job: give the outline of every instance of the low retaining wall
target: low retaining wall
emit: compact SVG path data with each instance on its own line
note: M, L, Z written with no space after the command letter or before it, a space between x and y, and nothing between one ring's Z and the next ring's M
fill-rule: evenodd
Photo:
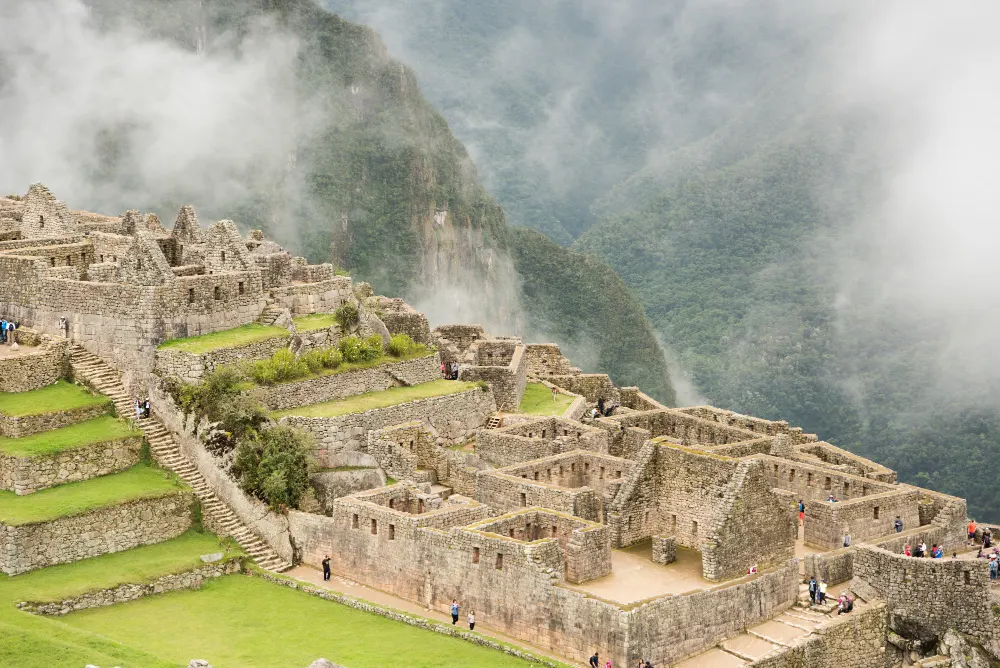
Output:
M20 416L10 416L0 413L0 435L15 438L60 428L107 414L113 410L113 404L109 403L81 407L67 410Z
M342 454L361 452L367 447L367 432L389 426L419 420L433 427L443 444L457 443L473 435L496 410L492 392L483 388L474 388L455 394L428 398L358 413L326 418L288 416L281 418L279 422L311 433L317 441L317 460L320 466L332 468L343 465L339 458Z
M177 590L192 589L199 589L204 580L242 572L244 557L230 557L222 561L183 572L161 576L148 583L125 583L111 588L91 591L56 602L23 602L16 604L20 610L34 614L50 616L67 614L81 610L109 606L134 600L148 596Z
M820 629L789 647L782 647L749 664L746 668L889 668L899 665L901 660L900 652L886 642L888 617L884 603L876 602L869 609L839 617L829 626Z
M69 362L68 341L64 339L51 339L44 341L36 350L23 350L19 356L0 358L0 392L22 392L38 389L67 376L70 367Z
M279 410L338 399L374 391L381 391L398 385L415 385L440 379L440 364L436 353L425 357L399 362L388 362L372 368L320 376L303 380L258 387L250 392L272 410Z
M124 470L140 462L142 441L140 436L96 443L52 454L28 457L0 454L0 489L12 490L19 495L29 494L45 488L66 483L84 480Z
M141 499L117 505L96 509L86 513L45 522L15 526L0 524L0 569L9 576L52 565L71 562L108 553L124 551L141 545L157 543L176 537L188 529L191 523L191 509L195 496L188 491L180 491L172 495L151 499Z
M815 577L817 581L825 579L828 585L836 585L850 580L853 576L853 555L856 548L850 547L826 553L808 554L804 555L805 574L806 578Z
M277 351L287 347L291 338L291 333L281 336L277 336L241 346L214 350L200 355L173 348L156 349L155 354L155 369L163 378L176 377L191 383L200 382L204 376L221 366L269 358Z

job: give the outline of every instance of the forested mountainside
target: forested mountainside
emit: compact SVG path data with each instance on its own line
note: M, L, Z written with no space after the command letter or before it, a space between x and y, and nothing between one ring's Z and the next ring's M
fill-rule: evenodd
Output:
M795 424L898 470L903 480L968 497L973 515L1000 521L1000 493L992 482L1000 472L1000 391L991 359L976 359L985 348L962 346L982 333L981 308L965 308L990 280L944 256L914 267L903 262L917 240L919 210L892 222L884 209L902 177L909 177L922 147L921 119L930 138L951 94L930 95L931 84L912 85L910 74L925 66L923 79L947 81L955 47L946 30L924 25L902 5L885 5L885 14L864 16L845 8L754 1L742 3L620 2L489 3L481 0L442 0L430 8L376 0L323 0L346 16L375 26L398 56L416 68L429 96L472 152L487 184L516 224L538 229L557 242L603 258L636 294L662 340L672 349L696 392L715 405ZM951 220L933 221L929 236L963 222L963 197L944 206ZM928 39L919 46L898 40L890 29L904 19ZM912 287L899 299L895 283L920 275L933 300ZM967 278L957 291L935 280L955 264L955 274ZM988 233L959 232L991 244ZM931 143L930 159L940 161L940 145ZM887 228L898 236L886 243Z
M47 180L57 194L97 210L142 207L169 217L179 204L193 201L204 219L231 217L244 227L258 227L316 262L330 261L359 279L371 281L379 292L407 297L438 322L475 321L494 330L564 343L584 370L607 372L620 384L636 384L663 401L674 400L664 355L639 304L609 268L596 258L585 260L561 247L546 248L544 261L523 245L537 242L509 231L503 210L481 184L475 166L443 117L425 100L412 70L392 58L373 29L344 20L308 0L168 0L138 3L124 0L85 0L96 20L68 36L45 32L37 46L57 51L61 42L81 41L71 59L95 64L80 76L93 75L93 88L116 83L120 90L103 94L122 101L113 108L100 101L63 122L88 138L67 150L72 178ZM253 124L237 113L228 118L234 138L227 144L216 139L230 129L208 125L196 138L215 150L181 145L164 162L195 151L185 176L149 170L150 154L185 136L169 137L178 125L199 123L222 107L239 109L246 104ZM118 76L131 65L107 60L151 61L150 72L184 80L172 99L143 109L135 105L142 81ZM208 61L211 77L181 54L160 52L149 36L160 38ZM624 350L643 357L638 363L622 364ZM148 94L170 96L170 85L164 84ZM163 119L174 110L183 118L174 125ZM94 149L93 155L77 156L78 145ZM583 308L581 295L594 295ZM190 70L178 76L179 64ZM264 121L252 115L263 110Z

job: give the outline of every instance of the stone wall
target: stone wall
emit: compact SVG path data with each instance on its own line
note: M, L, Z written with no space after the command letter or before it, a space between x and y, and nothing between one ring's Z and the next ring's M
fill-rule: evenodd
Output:
M297 284L272 287L269 292L274 301L275 306L288 309L294 316L316 313L331 313L348 301L354 301L352 289L352 281L350 277L334 276L315 283Z
M252 394L273 410L278 410L343 398L368 392L381 391L398 385L415 385L440 379L440 363L436 354L406 361L388 362L371 368L324 375L303 380L258 387L252 390Z
M22 346L20 355L0 358L0 392L23 392L41 388L67 376L69 371L69 361L68 342L63 339L49 339L33 350Z
M590 403L594 404L602 397L606 403L620 402L620 398L618 390L614 385L609 376L605 374L573 374L571 375L550 375L545 379L561 388L568 390L573 393L584 396Z
M715 581L738 577L749 572L750 568L764 569L786 562L794 557L793 525L780 499L773 494L762 462L752 460L740 462L723 494L715 525L710 527L707 538L701 546L704 578Z
M607 453L609 448L608 433L602 430L560 418L541 418L498 429L482 430L477 432L476 454L496 466L506 466L579 449Z
M190 570L161 576L148 583L125 583L112 588L92 591L56 602L21 602L17 606L21 611L42 615L63 615L82 610L110 606L169 591L199 589L205 580L241 572L243 568L243 557L229 557L222 561Z
M338 471L321 471L314 474L310 477L310 484L318 501L326 514L331 515L336 500L342 497L362 491L384 486L386 482L386 475L378 468L360 468L359 469Z
M810 505L807 501L824 502L831 493L841 502L861 497L893 491L898 488L890 484L840 471L819 465L766 455L759 455L766 464L772 486L790 491L799 499L805 499L808 513Z
M849 531L853 543L859 543L893 535L895 518L900 515L906 528L919 526L919 513L918 506L920 494L917 490L900 489L842 502L814 502L806 504L804 538L806 543L820 548L835 549L843 546L844 531Z
M703 419L734 427L761 435L773 436L780 434L788 434L791 438L793 444L806 443L816 441L815 435L803 434L802 429L798 427L789 427L787 421L773 421L737 413L712 406L705 405L678 409L679 411Z
M637 411L660 410L667 408L638 389L637 387L624 387L619 389L620 401L621 406Z
M167 348L157 349L155 355L155 364L156 372L164 377L176 377L187 382L194 383L200 382L205 375L224 365L234 366L240 363L269 358L277 351L287 347L290 341L290 335L281 335L237 347L223 348L200 354L195 354L176 348Z
M806 578L814 577L818 580L825 579L830 586L849 581L853 578L853 559L856 546L823 553L807 554L803 558Z
M498 410L509 411L517 410L525 390L527 379L527 359L524 353L525 347L517 341L485 341L480 344L478 361L478 365L461 368L459 379L465 381L486 381L495 396Z
M795 642L792 646L780 648L749 664L747 668L892 668L901 664L902 658L898 650L886 642L888 630L886 605L881 602L877 602L867 609L836 618L828 626Z
M890 614L907 622L918 629L917 636L941 636L950 628L972 635L985 644L992 640L997 630L998 615L991 608L990 586L987 560L968 560L934 559L908 557L870 546L859 546L854 554L854 579L862 581L886 602Z
M86 406L60 411L20 416L10 416L0 413L0 435L12 438L16 438L64 427L107 414L114 408L110 401L106 403Z
M558 345L550 343L526 345L526 354L528 366L528 374L539 378L546 379L550 376L560 376L577 374L581 371L572 365L570 361L562 354Z
M475 388L454 394L418 400L363 412L327 418L289 416L281 418L278 422L309 432L317 439L317 459L320 466L332 468L342 465L339 458L346 453L364 452L369 431L416 420L420 420L432 426L444 443L457 443L473 435L496 410L492 394L487 388Z
M664 565L672 563L676 560L676 542L673 536L667 536L657 535L652 537L652 562Z
M873 461L866 459L825 442L816 442L801 446L798 451L802 455L812 457L828 465L837 467L848 473L887 483L896 483L896 472Z
M192 492L178 492L167 496L151 499L142 499L96 509L82 514L40 523L14 526L0 524L0 570L11 575L61 563L67 563L107 553L124 551L138 546L161 542L176 537L188 529L191 523L191 509L194 498Z
M124 470L138 463L141 457L142 438L137 437L95 443L51 454L26 457L9 455L0 453L0 489L12 490L19 495L29 494L42 489L71 482L80 481Z
M429 324L425 315L415 310L401 299L397 298L380 297L375 298L377 302L375 308L390 334L405 334L411 337L415 342L430 345L432 341Z

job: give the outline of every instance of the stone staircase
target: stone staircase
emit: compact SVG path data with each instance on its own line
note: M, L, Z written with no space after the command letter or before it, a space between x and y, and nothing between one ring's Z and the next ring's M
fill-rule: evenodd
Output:
M269 546L240 521L234 512L214 494L197 468L184 457L169 431L159 422L151 418L142 418L137 423L145 434L153 457L160 465L176 473L194 492L201 504L203 513L209 516L225 535L231 536L258 565L268 570L279 572L289 569L292 565L284 560ZM74 344L71 351L71 362L76 376L112 399L120 416L135 420L134 398L129 396L122 384L118 373L101 359Z
M275 325L282 316L286 314L286 309L272 305L268 305L263 310L258 318L258 323L267 326Z

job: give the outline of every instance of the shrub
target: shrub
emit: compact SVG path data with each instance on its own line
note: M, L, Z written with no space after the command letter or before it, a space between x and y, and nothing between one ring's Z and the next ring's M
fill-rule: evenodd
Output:
M389 355L397 357L402 357L423 352L427 349L425 345L416 343L409 335L401 333L392 336L386 348Z
M356 325L360 319L360 314L358 309L353 303L347 302L338 308L334 314L336 320L340 326L342 332L346 334L352 326Z
M199 419L204 418L217 423L226 434L226 445L245 438L253 438L268 420L266 407L258 401L241 393L245 386L244 376L234 367L223 366L206 375L202 383L195 385L180 383L168 388L186 413L194 413Z
M307 361L301 358L296 358L295 354L289 349L283 349L274 353L271 358L253 362L249 368L249 375L257 384L269 385L278 382L286 381L304 377L310 374L311 368Z
M311 373L318 373L324 368L323 359L323 350L319 349L316 349L305 353L300 356L300 361L307 365L308 368Z
M363 344L360 338L355 336L347 336L340 340L338 347L344 361L350 363L356 363L361 361L361 349Z
M287 426L277 426L263 431L255 438L240 442L237 451L232 470L243 490L266 502L273 511L284 507L297 508L309 484L310 464L314 442L308 434Z
M380 335L374 334L366 338L362 344L362 361L366 362L375 361L384 355L384 344Z

